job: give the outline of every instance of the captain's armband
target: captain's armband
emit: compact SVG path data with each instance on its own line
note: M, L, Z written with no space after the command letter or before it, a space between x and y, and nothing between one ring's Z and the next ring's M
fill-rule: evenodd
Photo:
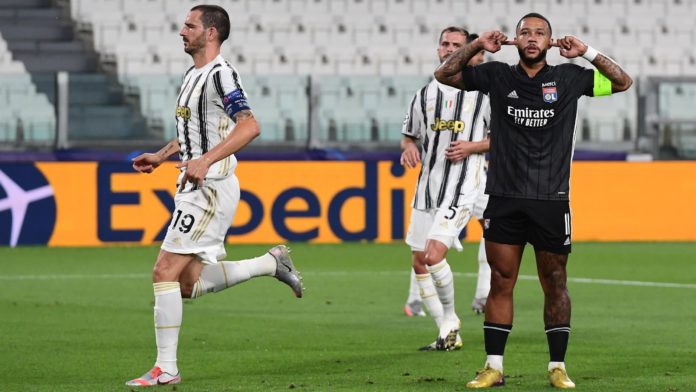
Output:
M223 100L223 105L226 112L231 118L235 118L235 115L239 112L245 110L249 110L250 108L248 104L246 96L241 89L236 89L224 95Z
M593 96L597 97L598 96L607 96L612 94L612 82L604 75L598 70L594 70L594 79Z

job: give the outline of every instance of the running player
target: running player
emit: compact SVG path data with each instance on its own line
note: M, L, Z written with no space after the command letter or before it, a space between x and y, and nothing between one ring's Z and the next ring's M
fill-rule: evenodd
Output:
M516 27L516 39L510 43L500 31L490 31L449 57L435 72L437 80L448 85L470 91L481 91L490 95L492 112L490 161L486 193L491 196L484 217L484 234L488 259L492 269L491 286L485 313L484 336L487 358L484 369L466 386L470 388L483 388L504 384L503 369L503 353L513 320L513 290L518 274L524 247L527 241L534 246L538 274L545 297L544 320L550 355L548 367L550 385L559 388L574 388L575 384L568 377L564 362L570 330L571 305L566 285L566 266L571 247L571 221L569 205L569 178L575 138L575 124L578 97L607 95L627 90L633 80L612 60L573 36L567 36L555 41L563 57L570 58L583 57L595 66L595 70L568 63L555 66L547 65L546 52L554 44L550 22L541 14L531 13L522 17ZM497 52L506 43L517 45L520 62L512 66L499 62L491 62L475 66L466 65L471 57L483 49L492 53Z
M249 106L237 71L220 56L220 45L227 39L230 29L229 15L222 7L201 4L191 9L180 32L185 50L192 57L194 64L185 74L176 107L177 137L156 153L143 154L133 159L133 167L137 172L150 173L170 156L178 151L181 161L173 216L152 274L155 299L154 308L157 357L154 367L141 377L128 381L126 385L134 387L179 383L181 379L177 365L177 348L182 317L182 298L197 298L207 293L216 292L258 276L273 276L291 287L296 297L302 296L302 283L285 246L279 245L260 257L235 262L221 261L225 256L224 239L233 219L240 197L239 183L234 173L237 162L234 154L253 140L260 132L258 124Z
M422 349L452 350L461 347L461 340L459 336L460 322L455 312L453 275L446 257L449 248L463 249L458 236L471 217L481 184L480 172L484 161L483 153L488 147L484 141L488 126L490 110L487 95L480 93L469 93L443 85L434 80L418 91L413 99L403 127L401 163L414 169L423 160L416 188L406 242L411 248L413 256L413 268L424 306L435 320L438 330L436 341ZM467 31L457 27L449 27L441 31L437 53L441 62L466 43ZM462 151L466 142L476 143L482 150L469 152L465 157Z

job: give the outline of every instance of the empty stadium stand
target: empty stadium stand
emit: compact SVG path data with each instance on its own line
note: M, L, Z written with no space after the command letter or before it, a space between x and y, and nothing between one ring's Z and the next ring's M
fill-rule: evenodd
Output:
M31 145L36 144L51 144L54 138L55 116L53 109L45 94L37 92L29 74L26 70L23 63L14 59L12 53L8 50L6 41L0 33L0 141L3 143Z
M651 76L696 77L696 31L691 27L696 16L696 2L684 0L221 0L214 2L226 8L232 19L231 39L223 46L223 54L240 71L250 100L262 124L262 141L304 141L313 126L321 141L341 143L366 141L392 143L398 139L401 120L412 94L428 80L437 64L435 48L439 31L447 25L460 25L478 33L495 28L512 35L519 17L533 10L544 14L552 21L555 37L573 33L615 59L636 79ZM50 58L51 53L62 53L68 62L80 62L88 69L95 63L113 69L114 78L93 83L125 84L125 94L140 106L133 113L117 109L112 113L73 108L72 115L103 116L114 118L143 114L159 138L174 136L174 119L171 108L182 74L192 63L183 49L178 34L189 8L202 2L187 0L63 0L69 7L70 23L60 11L46 7L50 0L1 0L0 17L35 21L42 25L32 37L32 43L10 43L11 52L26 59L25 66L31 73L32 58L22 53L37 51ZM625 94L581 101L578 124L583 128L579 141L631 145L638 129L638 88ZM54 37L69 35L76 31L88 34L99 57L99 62L79 42L58 40ZM489 60L516 62L518 53L511 47L488 56ZM549 52L550 63L567 61L553 48ZM103 104L118 97L111 91L109 99L93 97ZM47 23L58 16L59 23ZM91 101L84 97L81 106ZM573 62L587 64L582 58Z
M2 70L14 84L26 81L25 87L8 90L9 99L17 108L16 112L21 120L25 139L53 141L55 132L56 72L64 71L69 73L69 137L74 140L101 140L119 138L146 139L147 133L145 120L140 114L137 107L133 107L127 102L123 89L114 78L105 73L101 73L96 52L77 35L71 17L49 0L3 0L0 4L0 30L13 57L22 64L28 74L17 75L7 69ZM7 136L11 139L12 131ZM15 129L20 127L15 123Z

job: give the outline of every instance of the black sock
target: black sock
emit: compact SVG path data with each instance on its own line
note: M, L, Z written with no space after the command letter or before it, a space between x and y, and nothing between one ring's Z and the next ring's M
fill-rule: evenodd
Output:
M484 322L484 335L485 347L487 355L503 355L507 339L513 325L497 324L488 322Z
M552 362L564 362L565 355L567 349L570 331L570 324L559 324L561 325L546 326L545 329L549 348L550 360Z

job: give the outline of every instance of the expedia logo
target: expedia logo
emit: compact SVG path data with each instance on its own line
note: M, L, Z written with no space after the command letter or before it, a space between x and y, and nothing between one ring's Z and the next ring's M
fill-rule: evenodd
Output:
M191 110L189 107L183 106L177 106L176 111L176 117L180 117L184 119L185 120L189 120L191 116Z
M436 132L439 131L443 131L447 130L452 131L456 133L464 131L465 125L463 121L457 120L452 120L446 121L436 117L435 122L432 126L431 124L431 129Z

